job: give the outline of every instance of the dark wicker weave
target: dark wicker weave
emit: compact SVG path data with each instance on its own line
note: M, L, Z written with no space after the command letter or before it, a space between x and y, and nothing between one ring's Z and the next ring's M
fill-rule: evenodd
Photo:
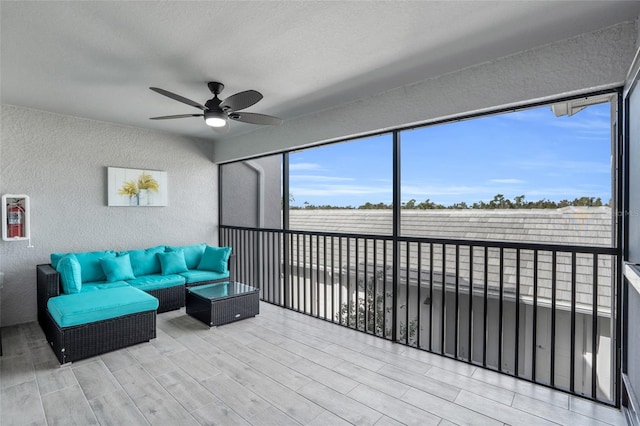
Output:
M216 326L255 316L259 314L259 292L257 289L253 292L244 294L233 297L214 299L207 298L188 291L186 297L186 312L190 315L209 326Z
M159 306L157 312L160 313L179 309L185 305L185 285L176 286L154 290L146 290L147 293L157 298L159 302Z
M47 310L47 300L51 297L58 296L60 292L59 275L50 265L37 265L38 320L43 331L56 356L61 364L75 361L135 344L145 342L156 337L156 311L146 311L101 321L70 327L59 327ZM183 287L179 287L183 295L184 293Z
M102 321L70 327L60 328L47 311L48 320L46 325L43 329L56 356L61 364L79 360L147 341L156 337L156 310L122 316Z

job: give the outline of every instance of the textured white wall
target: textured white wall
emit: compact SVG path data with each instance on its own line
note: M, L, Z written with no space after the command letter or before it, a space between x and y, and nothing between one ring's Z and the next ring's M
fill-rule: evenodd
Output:
M217 167L212 161L212 147L210 142L193 140L153 131L131 128L11 106L1 105L2 122L0 144L0 193L24 193L31 197L31 232L34 248L27 248L27 242L0 242L0 271L6 272L2 293L2 326L36 320L36 264L49 263L50 252L143 248L163 244L189 244L202 242L217 243ZM106 182L107 166L160 170L168 171L169 207L107 207Z
M214 162L224 162L353 136L470 113L483 111L566 95L583 93L589 90L615 87L623 83L635 52L637 33L634 22L627 22L594 32L540 47L403 87L317 113L288 120L281 126L264 128L226 140L214 142Z

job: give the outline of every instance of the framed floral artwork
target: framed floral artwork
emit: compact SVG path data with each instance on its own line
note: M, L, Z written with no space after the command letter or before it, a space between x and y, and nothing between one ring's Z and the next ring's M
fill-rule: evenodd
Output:
M168 206L167 183L167 173L163 171L109 167L108 166L107 181L108 206L128 206L143 207L164 206Z

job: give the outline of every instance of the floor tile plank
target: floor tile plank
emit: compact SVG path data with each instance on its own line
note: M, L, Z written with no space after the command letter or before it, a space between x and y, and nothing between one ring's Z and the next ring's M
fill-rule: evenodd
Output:
M48 425L81 426L98 425L97 419L94 413L84 395L80 386L76 385L42 396L42 402Z
M392 378L386 376L378 372L374 372L347 361L343 361L340 365L334 367L334 371L344 376L352 379L360 383L388 394L394 397L399 398L407 392L410 388L410 386ZM455 394L457 396L457 390Z
M370 407L383 412L388 416L406 425L418 425L422 426L433 425L439 425L441 418L433 414L418 408L402 400L397 399L374 389L370 388L365 385L360 385L349 393L348 396Z
M217 401L200 408L192 413L192 414L199 423L200 425L207 426L248 426L252 425L220 401Z
M33 364L29 356L23 356L13 354L15 355L3 355L0 359L0 376L3 380L0 380L0 389L32 381L36 378L35 376Z
M502 422L496 420L464 407L411 387L401 399L406 402L456 424L467 424L497 426L502 425Z
M36 378L40 394L43 395L63 389L67 387L77 385L78 382L70 366L60 367L58 361L44 363L35 366L35 370Z
M566 409L569 405L569 395L563 392L554 390L543 386L539 386L532 383L492 371L479 368L473 373L472 378L497 387L510 390L517 393L531 397Z
M290 365L292 369L297 371L312 380L325 385L341 393L346 394L360 384L352 379L306 359L301 359Z
M249 419L269 408L270 404L265 400L239 383L231 379L225 374L210 377L202 382L203 386L222 401L226 405L245 419Z
M458 374L435 367L427 372L426 376L444 383L468 390L482 396L507 405L511 404L515 395L514 392L480 381L474 379L466 376Z
M394 366L387 365L379 370L378 373L387 377L387 378L399 381L404 384L442 398L449 401L453 401L458 395L461 389L453 384L444 381L440 381L433 378L422 375L417 375Z
M164 388L168 392L188 411L192 412L213 402L220 400L203 386L185 372L180 370L175 370L163 375L156 377L156 379Z
M336 391L318 383L311 383L298 391L300 394L341 418L355 425L370 425L374 424L382 417L381 413L354 399L345 396Z
M141 366L133 366L127 369L117 371L113 374L129 396L149 423L154 424L197 425L195 419Z
M582 426L606 426L607 424L590 417L584 416L542 401L522 395L516 394L512 406L517 409L546 419L555 422L563 424L578 424Z
M619 425L626 424L626 420L621 410L601 404L595 404L585 399L571 396L569 406L571 411L614 425Z
M542 425L546 426L557 425L557 423L552 422L537 416L529 414L508 405L501 404L492 399L486 398L466 390L462 390L456 399L455 403L494 419L501 422L512 425Z
M95 361L90 363L79 366L73 366L72 370L88 401L104 394L111 393L122 388L117 382L102 360L98 357Z
M89 403L101 426L120 426L124 425L131 426L137 426L150 425L127 394L121 389L114 392L103 394L89 401Z
M1 389L0 392L0 424L20 426L25 425L41 425L46 423L45 416L42 405L41 398L38 391L38 386L34 380Z

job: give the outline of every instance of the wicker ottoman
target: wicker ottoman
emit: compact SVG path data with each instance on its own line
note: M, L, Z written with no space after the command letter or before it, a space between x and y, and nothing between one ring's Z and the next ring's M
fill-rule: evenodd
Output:
M259 314L259 290L245 284L234 282L225 282L191 287L186 290L186 310L187 314L201 321L210 327L233 322Z

